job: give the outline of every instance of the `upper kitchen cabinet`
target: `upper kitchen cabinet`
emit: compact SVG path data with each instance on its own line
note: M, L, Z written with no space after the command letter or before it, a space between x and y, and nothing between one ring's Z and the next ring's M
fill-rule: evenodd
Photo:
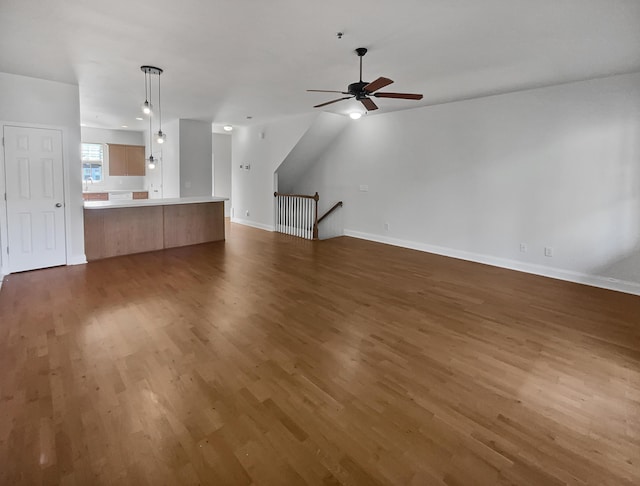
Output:
M109 144L109 176L145 176L145 146L113 144Z

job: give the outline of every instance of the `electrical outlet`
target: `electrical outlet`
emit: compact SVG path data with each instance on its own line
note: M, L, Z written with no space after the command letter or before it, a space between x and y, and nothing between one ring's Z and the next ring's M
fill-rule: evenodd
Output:
M388 222L386 222L385 221L384 226L385 231L389 231L390 230L390 226Z
M250 214L249 210L246 210L245 212L245 216L249 217L250 215Z
M528 251L528 247L526 243L520 243L520 252L525 253Z
M363 192L368 192L369 190L369 189L368 185L360 185L359 188L360 191Z
M544 250L544 255L547 257L553 257L553 248L551 247L545 247Z

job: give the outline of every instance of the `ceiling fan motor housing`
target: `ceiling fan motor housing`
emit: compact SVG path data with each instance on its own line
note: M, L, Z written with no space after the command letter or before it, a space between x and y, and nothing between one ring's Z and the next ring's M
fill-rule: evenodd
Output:
M356 82L349 85L347 91L358 99L360 99L360 97L366 96L367 93L364 91L364 87L368 85L370 83L362 81L358 81L360 82Z

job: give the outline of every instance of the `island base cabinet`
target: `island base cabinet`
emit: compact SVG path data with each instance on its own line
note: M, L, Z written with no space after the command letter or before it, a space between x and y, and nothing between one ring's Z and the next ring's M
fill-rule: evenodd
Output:
M215 241L225 240L224 217L224 202L209 202L205 203L109 208L84 208L85 255L89 261L117 256L151 251Z
M163 249L163 207L158 205L153 207L123 208L84 211L85 253L88 261L122 255Z
M170 248L221 240L225 239L224 230L224 205L220 203L203 203L201 204L191 204L168 206L164 206L164 248Z

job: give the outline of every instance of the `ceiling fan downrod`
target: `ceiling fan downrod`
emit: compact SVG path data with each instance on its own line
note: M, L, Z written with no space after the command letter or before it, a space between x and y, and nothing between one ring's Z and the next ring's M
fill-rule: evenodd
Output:
M355 51L360 59L360 75L359 80L360 78L360 83L362 83L362 60L363 56L367 53L367 49L362 47L355 49Z

